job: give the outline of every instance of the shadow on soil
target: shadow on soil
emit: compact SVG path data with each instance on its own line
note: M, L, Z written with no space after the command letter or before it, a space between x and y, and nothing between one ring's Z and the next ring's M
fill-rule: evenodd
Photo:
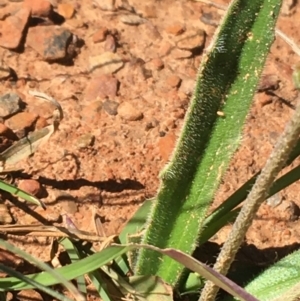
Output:
M291 245L287 245L282 247L275 247L263 249L259 249L252 244L249 245L245 243L239 250L235 260L232 265L228 277L239 285L243 286L253 279L259 274L266 269L284 257L299 249L300 243L296 243ZM213 265L220 251L221 246L212 242L208 242L203 245L199 247L196 251L194 255L198 260L211 266Z
M63 190L77 190L84 186L95 187L103 191L114 193L121 192L125 190L141 190L145 188L140 182L134 180L128 179L116 181L117 180L99 181L93 182L82 178L74 180L63 180L59 181L54 179L50 179L43 177L39 177L38 181L43 185L51 186L56 189Z

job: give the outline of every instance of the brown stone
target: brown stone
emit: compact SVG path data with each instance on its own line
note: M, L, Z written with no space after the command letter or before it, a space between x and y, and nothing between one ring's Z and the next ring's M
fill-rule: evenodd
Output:
M68 3L62 3L58 5L58 13L66 19L70 19L74 16L75 12L75 9L73 5Z
M172 75L167 78L166 82L170 87L175 88L179 86L181 82L180 76L179 78L177 75Z
M32 15L40 17L48 17L51 13L53 8L51 3L49 2L51 1L43 0L24 0L23 4L24 6L25 7L30 9Z
M165 29L167 33L174 35L178 35L182 34L185 30L185 26L182 24L177 22L175 23L174 23L170 25Z
M127 102L124 102L120 104L118 108L118 115L122 118L128 121L135 121L139 120L143 118L143 113L137 109L131 104Z
M158 58L154 58L151 62L154 69L156 70L160 70L164 68L164 61L163 63L162 59Z
M84 107L81 112L81 116L82 120L86 125L90 126L97 125L101 119L102 103L101 101L95 101L93 102L87 106Z
M20 44L23 34L23 32L27 24L30 14L30 9L26 8L22 8L13 15L0 22L0 46L6 48L10 49L14 49L18 47Z
M102 27L100 28L94 33L92 38L94 43L104 42L103 41L105 40L106 36L108 33L108 29L106 27Z
M18 188L23 190L28 193L34 196L38 196L41 191L41 186L39 182L35 180L29 179L25 179L27 180L21 180L18 185Z
M111 75L100 75L102 76L98 76L91 79L84 93L85 93L85 99L86 101L90 101L99 99L103 99L106 97L114 98L116 96L118 88L118 84L119 84L118 80Z
M18 130L28 129L32 128L34 124L38 117L38 116L32 113L26 112L21 112L17 114L6 120L6 125L14 131L20 131Z

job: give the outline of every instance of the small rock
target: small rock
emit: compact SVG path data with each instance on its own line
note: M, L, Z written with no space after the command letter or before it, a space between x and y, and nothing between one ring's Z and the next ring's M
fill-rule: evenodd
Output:
M141 112L137 109L131 104L127 102L124 102L120 104L118 108L118 115L122 118L128 121L135 121L139 120L143 118L143 113Z
M25 191L26 192L34 196L38 196L40 193L42 189L41 190L41 186L39 182L35 180L29 179L25 179L27 180L21 180L18 185L18 188Z
M105 51L115 52L116 50L116 43L115 38L111 35L107 35L106 38L104 48Z
M181 79L176 75L172 75L168 77L166 81L166 82L170 87L175 88L179 86L181 82Z
M88 101L96 100L97 98L104 99L105 97L109 97L113 98L116 96L118 88L119 83L118 80L111 75L104 75L106 74L92 78L87 87L84 93L85 95L85 100Z
M24 0L23 5L31 10L31 15L39 17L49 17L53 9L52 4L49 2L51 1L43 0Z
M176 48L171 52L173 58L176 59L182 59L189 58L193 55L192 54L191 52L187 50L184 50Z
M139 16L135 14L128 14L121 16L120 20L125 24L130 25L136 25L143 24L145 21L145 19L144 19Z
M169 42L165 41L164 41L159 45L161 45L158 52L160 57L162 57L167 55L171 52L172 48L172 46Z
M104 111L106 111L109 115L113 115L114 116L118 114L118 109L119 103L111 100L105 100L104 104L103 102L103 107Z
M89 70L90 72L96 70L94 69L99 69L101 70L103 74L110 74L115 72L122 68L124 65L124 63L122 59L118 54L110 52L104 52L103 54L89 57Z
M42 300L43 298L41 294L36 290L30 289L26 290L23 290L17 293L11 301L14 299L17 299L19 301L38 300Z
M83 108L81 112L81 118L83 122L87 125L97 125L101 119L102 102L100 101L96 101Z
M13 219L6 205L4 204L0 204L0 224L9 224L13 223Z
M164 161L168 161L166 160L170 159L170 156L175 146L176 140L176 136L174 133L170 132L159 140L158 144L159 150L160 155Z
M182 34L186 29L184 25L180 23L177 22L169 26L165 29L166 32L173 35L177 35L175 36Z
M102 27L95 32L92 38L94 43L104 42L103 41L105 40L106 36L108 33L108 29L106 27Z
M27 8L23 8L19 10L15 13L15 14L8 17L3 21L0 22L0 46L4 48L11 49L15 49L19 46L23 36L23 32L27 24L28 20L30 16L30 10Z
M83 134L85 135L81 135L77 140L76 145L78 149L83 149L93 145L95 138L95 136L91 134Z
M62 3L58 5L58 13L66 19L70 19L74 16L75 12L74 6L72 4L66 3Z
M115 9L115 0L95 0L94 3L96 3L99 7L101 10L108 11L114 11Z
M44 60L49 61L53 61L65 58L67 55L67 51L68 47L72 41L73 36L71 32L67 30L62 28L58 28L55 26L37 26L35 27L30 27L27 35L26 44L32 48L36 51L42 56Z
M13 93L8 93L0 97L0 118L4 118L17 112L20 111L21 99L17 94Z
M151 62L152 65L155 70L160 70L164 68L164 62L159 58L154 58Z
M16 135L20 138L24 137L27 133L29 130L33 129L36 119L37 121L38 116L32 113L26 112L20 112L6 120L6 125L14 131Z
M186 50L191 50L203 47L205 42L205 31L200 29L193 33L187 33L188 35L176 42L178 43L176 44L179 49Z
M0 80L6 79L10 77L12 72L12 70L4 61L0 61Z

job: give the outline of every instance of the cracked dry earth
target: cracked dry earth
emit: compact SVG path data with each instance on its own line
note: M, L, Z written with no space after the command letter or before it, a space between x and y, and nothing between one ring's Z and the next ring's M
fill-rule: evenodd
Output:
M51 104L34 97L28 92L33 90L45 93L58 101L63 108L64 116L58 130L33 156L16 164L25 171L15 178L15 184L39 196L47 206L47 211L30 206L36 217L49 223L61 221L61 214L66 213L80 229L94 232L91 216L94 209L102 217L107 236L116 234L144 200L154 195L159 184L158 175L170 155L182 124L192 91L203 51L209 44L223 11L217 8L199 2L187 1L140 1L134 0L70 1L16 1L0 0L0 137L0 148L1 152L26 135L50 124L54 108ZM300 60L284 41L277 38L272 47L265 69L260 91L256 95L245 127L242 145L236 154L218 192L214 206L219 204L263 166L277 139L294 110L296 94L291 81L292 67ZM300 204L298 182L276 196L270 203L262 205L253 224L247 235L247 243L261 250L273 250L271 257L280 250L298 243L300 238L298 213ZM296 1L284 1L278 27L299 45L300 8ZM46 262L50 259L50 239L35 237L22 240L9 236L8 240ZM3 195L1 204L3 213L1 223L22 224L35 224L37 220L10 202L8 196ZM23 261L2 251L0 261L10 260L11 266L24 268ZM38 301L42 298L36 291L20 292L17 297L22 301L34 296ZM215 242L222 243L231 227L227 226L213 238ZM230 1L219 1L218 4L226 5Z

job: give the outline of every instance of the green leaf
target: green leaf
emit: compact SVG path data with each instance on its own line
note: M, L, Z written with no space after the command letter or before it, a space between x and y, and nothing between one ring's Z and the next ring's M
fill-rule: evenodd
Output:
M41 201L23 190L20 189L12 185L0 180L0 189L5 191L16 196L21 198L27 201L36 205L38 205L45 209L46 208L45 204Z
M271 45L274 39L274 30L280 7L280 1L274 0L238 0L232 1L221 26L217 32L210 50L202 60L195 90L182 132L171 160L161 175L161 185L150 216L144 238L142 242L162 248L173 247L189 254L195 250L199 234L202 229L202 224L221 180L231 159L241 140L242 129L254 95L258 81ZM185 279L185 272L180 265L150 250L146 249L140 251L138 261L135 270L138 274L157 275L172 285L180 286Z

